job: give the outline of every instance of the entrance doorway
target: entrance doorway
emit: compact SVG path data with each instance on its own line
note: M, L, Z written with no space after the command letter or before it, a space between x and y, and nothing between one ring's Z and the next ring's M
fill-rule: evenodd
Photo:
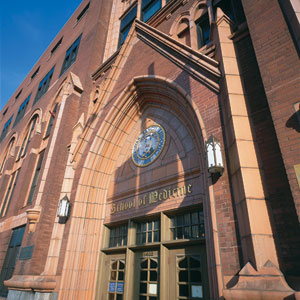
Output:
M204 245L199 245L195 246L189 246L172 249L169 250L170 255L169 276L170 280L169 291L170 299L183 300L196 300L209 299L209 291L208 282L207 265Z
M136 253L135 264L135 273L136 275L134 279L135 283L135 299L142 300L159 300L160 289L159 280L160 273L159 258L159 251L145 251Z

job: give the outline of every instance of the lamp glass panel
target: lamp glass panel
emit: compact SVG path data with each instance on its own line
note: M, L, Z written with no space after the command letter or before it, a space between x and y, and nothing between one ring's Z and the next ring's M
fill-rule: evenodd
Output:
M215 144L216 156L216 161L217 159L216 164L218 166L223 166L223 162L222 157L220 144L218 143Z
M215 162L214 151L213 146L210 142L207 146L208 163L208 167L210 167L215 166Z

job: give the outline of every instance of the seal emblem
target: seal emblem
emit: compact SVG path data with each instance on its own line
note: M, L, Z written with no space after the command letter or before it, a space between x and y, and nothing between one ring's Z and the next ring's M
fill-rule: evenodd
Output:
M152 125L146 129L140 134L135 143L132 152L132 157L133 161L137 166L142 167L148 166L150 164L155 161L162 151L165 143L165 131L162 126L158 125Z

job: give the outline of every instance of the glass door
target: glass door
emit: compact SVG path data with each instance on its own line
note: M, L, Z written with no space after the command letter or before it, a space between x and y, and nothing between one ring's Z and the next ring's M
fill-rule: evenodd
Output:
M125 259L112 258L110 261L110 271L109 275L110 279L109 278L108 293L108 300L123 300L124 289L125 277Z
M146 251L144 252L136 252L135 257L135 271L134 282L135 280L134 299L137 300L159 300L159 268L160 270L159 261L159 251Z
M170 270L169 274L170 278L170 299L183 300L200 300L209 299L208 281L206 260L205 251L205 246L192 246L179 249L174 249L170 250Z

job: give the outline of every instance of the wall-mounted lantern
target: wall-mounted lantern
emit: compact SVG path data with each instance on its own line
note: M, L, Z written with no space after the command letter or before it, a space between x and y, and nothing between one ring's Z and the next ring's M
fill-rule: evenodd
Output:
M220 141L218 141L213 135L207 140L206 145L207 154L208 162L208 171L211 173L218 173L222 175L224 171L224 166L222 157L221 146Z
M67 195L66 195L60 200L59 205L57 215L60 219L60 221L64 221L65 222L69 216L70 210L70 202Z

